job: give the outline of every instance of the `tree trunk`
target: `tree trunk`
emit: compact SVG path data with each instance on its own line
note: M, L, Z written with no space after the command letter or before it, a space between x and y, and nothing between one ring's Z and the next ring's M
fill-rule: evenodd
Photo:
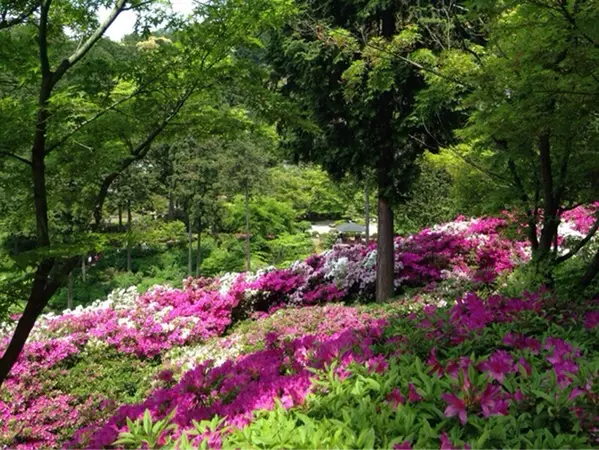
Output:
M364 194L365 223L366 245L370 244L369 243L370 235L370 213L369 196L369 192L368 185L366 182L364 192Z
M393 220L393 213L388 200L384 195L379 194L378 205L378 230L377 249L376 292L376 300L380 302L388 299L393 295L394 289L394 263Z
M47 6L43 6L40 13L40 33L38 42L40 47L40 57L42 73L42 78L38 100L35 129L31 154L31 162L34 203L36 226L37 250L42 250L50 245L50 238L48 224L48 209L45 178L45 162L47 123L49 118L48 105L53 86L52 81L53 73L49 70L46 37L48 14ZM54 265L54 259L46 259L38 263L28 301L9 344L0 361L0 387L16 362L37 319L56 290L48 286L48 277Z
M393 186L393 180L391 171L394 165L394 142L393 135L394 99L392 91L387 91L381 94L377 102L377 122L381 125L375 143L378 152L377 171L378 205L378 228L376 282L376 301L381 302L390 298L394 292L394 234L393 213L391 207L391 197ZM385 10L381 11L381 30L383 37L390 39L395 33L395 14L391 5Z
M193 239L192 232L192 220L190 212L188 215L188 272L188 276L193 276L192 265L192 249L193 245L192 243Z
M45 263L42 263L36 272L36 278L29 298L24 311L18 323L11 340L0 362L0 385L3 383L18 358L33 327L37 319L47 304L51 296L47 295L44 291L46 278L50 270L42 267Z
M118 206L118 232L122 232L123 229L122 224L122 208L120 204Z
M539 161L541 172L541 181L543 193L543 220L540 238L538 247L533 254L534 263L538 274L542 276L550 287L553 283L552 273L554 265L553 262L552 245L554 242L558 231L559 221L559 200L555 194L552 169L550 136L544 132L539 138Z
M167 219L168 221L172 221L174 217L174 198L173 193L171 188L169 186L168 195L168 212Z
M86 263L87 255L83 255L81 263L82 281L85 282L86 282Z
M246 255L246 271L251 271L251 256L250 237L250 233L249 210L249 187L246 179L245 186L245 221L246 247L245 251Z
M67 293L67 309L72 310L73 308L73 279L72 272L68 274Z
M132 226L131 203L128 199L127 206L127 271L132 273L132 263L131 259L132 247L132 238L131 234Z
M198 234L197 238L196 257L196 278L199 278L200 274L201 258L201 242L202 224L201 217L198 217Z
M586 288L590 285L599 272L599 249L595 254L591 262L580 280L581 287Z

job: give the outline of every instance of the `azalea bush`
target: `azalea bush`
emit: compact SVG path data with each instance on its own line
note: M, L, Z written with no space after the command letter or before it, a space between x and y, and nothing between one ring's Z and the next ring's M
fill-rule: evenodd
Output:
M270 332L264 348L214 367L209 361L184 374L178 382L166 377L166 385L155 390L144 403L122 407L114 417L94 431L82 430L78 435L77 445L102 447L128 436L134 424L148 414L158 420L169 414L172 427L157 438L159 443L177 442L181 445L238 448L256 447L265 448L412 448L490 448L587 448L599 442L597 376L599 372L597 301L584 304L577 313L563 314L547 295L535 294L520 298L491 297L485 300L469 293L449 309L427 305L418 313L406 313L402 306L391 307L385 314L386 320L372 318L366 326L333 333L319 333L296 337Z
M577 299L576 308L542 292L510 296L498 295L513 270L529 259L528 245L517 238L523 227L508 214L501 218L459 219L395 240L397 301L388 304L347 306L340 303L373 298L376 256L374 245L339 246L281 269L270 268L253 273L231 273L218 277L185 280L181 289L158 285L140 296L134 287L115 291L105 300L58 314L43 314L0 394L0 445L21 448L68 446L94 448L148 445L217 446L309 447L317 445L358 447L379 446L585 446L595 445L597 414L597 326L599 319L596 300ZM575 210L563 225L570 235L559 241L564 250L588 230L590 209ZM1 349L5 347L18 315L2 325ZM288 442L279 434L267 435L280 426L290 430ZM362 384L380 387L362 392ZM495 436L503 426L507 434Z

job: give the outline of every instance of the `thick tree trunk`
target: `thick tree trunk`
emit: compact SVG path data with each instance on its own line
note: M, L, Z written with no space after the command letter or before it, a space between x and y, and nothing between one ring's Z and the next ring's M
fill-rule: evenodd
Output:
M391 207L391 196L393 188L393 180L392 171L394 164L394 138L393 134L394 104L395 100L391 90L382 93L377 102L377 120L380 127L376 142L378 152L377 171L378 205L378 228L377 251L376 288L376 301L381 302L390 298L394 292L394 232L393 213ZM381 11L381 34L390 40L395 33L395 17L393 6L389 5L387 9Z
M384 195L379 194L378 205L378 228L377 251L376 291L376 301L384 301L388 299L393 295L394 289L394 252L393 213L388 200Z
M370 244L369 243L370 235L370 213L369 196L369 192L368 185L366 182L364 191L365 217L365 231L366 245Z
M132 247L132 238L131 234L132 228L131 202L128 199L127 206L127 271L132 273L132 263L131 259Z
M246 271L251 271L251 255L250 236L250 232L249 209L249 188L247 180L245 183L245 229L246 247L245 251L246 255Z
M188 276L193 276L192 265L192 252L193 242L192 244L193 239L192 232L192 220L190 212L188 215L188 268L187 273L188 271Z
M72 310L73 308L73 279L72 272L68 274L67 293L67 309Z
M198 217L198 234L197 238L196 257L196 278L199 278L200 274L201 260L201 242L202 224L201 217Z
M599 249L595 254L588 267L580 280L581 287L585 288L589 286L595 278L599 272Z

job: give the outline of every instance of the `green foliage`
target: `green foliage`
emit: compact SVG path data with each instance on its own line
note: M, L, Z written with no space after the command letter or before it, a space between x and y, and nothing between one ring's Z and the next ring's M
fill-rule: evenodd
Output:
M89 350L76 356L75 359L65 362L44 374L43 382L47 385L46 389L53 388L83 398L100 394L112 400L124 403L134 403L143 400L151 388L151 383L158 361L144 360L99 347L97 349Z
M176 408L163 419L153 422L150 411L146 410L142 418L135 421L126 418L128 431L121 432L117 441L113 444L127 448L137 449L146 446L149 448L156 448L159 441L163 446L168 446L171 441L171 437L166 437L165 442L160 442L164 434L177 426L169 423L176 413Z
M294 234L284 233L275 238L266 242L271 260L272 265L283 267L289 266L292 262L306 258L314 252L314 245L311 238L304 233L298 233Z
M458 207L458 200L453 194L452 190L455 184L445 167L432 162L429 153L418 161L419 175L412 188L409 200L396 208L396 229L401 234L407 234L416 232L426 227L452 220L461 212L468 211L467 209Z
M269 236L274 237L282 233L292 233L296 231L296 214L290 202L285 202L279 201L271 197L262 196L250 199L249 209L250 223L250 231L253 236L263 239ZM228 231L240 233L245 231L245 207L243 195L236 195L228 206L228 216L225 220L225 226Z
M337 184L333 182L323 170L313 166L300 166L280 165L269 169L270 186L268 190L270 195L279 201L286 202L292 202L294 208L297 212L298 217L313 219L339 218L344 214L346 209L346 195Z

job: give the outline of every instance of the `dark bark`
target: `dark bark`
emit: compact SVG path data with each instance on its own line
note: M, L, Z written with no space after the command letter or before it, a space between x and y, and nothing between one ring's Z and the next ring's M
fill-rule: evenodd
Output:
M132 273L132 263L131 259L132 247L132 238L131 234L132 228L131 202L128 199L127 206L127 271Z
M83 255L81 263L82 281L85 282L86 280L86 263L87 255Z
M78 262L78 258L71 258L65 262L62 267L57 268L55 261L51 259L43 260L38 266L35 273L30 295L26 304L24 312L19 321L9 344L0 361L0 387L1 387L18 358L35 323L52 297L61 286L64 286L64 278L71 272Z
M67 293L67 309L71 310L72 308L73 310L73 279L72 272L68 274Z
M246 256L246 269L248 272L251 271L251 257L250 234L249 209L249 189L248 182L246 179L244 192L245 196L245 230L246 246L245 250Z
M384 301L388 299L393 295L394 289L394 270L393 213L389 201L383 194L379 194L378 203L378 235L377 244L376 297L376 301Z
M589 286L595 278L599 272L599 249L595 254L589 265L580 280L581 287L585 288Z
M192 267L192 248L193 244L192 243L193 239L192 232L192 220L191 215L192 214L188 213L188 268L187 273L188 271L188 276L193 276Z
M368 185L366 182L364 191L365 213L365 232L366 244L368 245L370 238L370 213L369 196L369 192Z
M380 127L378 133L377 145L378 157L377 165L378 211L377 267L376 272L376 300L380 302L388 299L394 294L394 230L393 213L391 207L391 197L393 190L393 177L391 172L394 165L394 150L393 121L395 105L394 93L390 90L381 94L377 101L377 121ZM384 38L391 39L396 30L395 21L395 15L393 10L391 6L388 9L381 11L380 19L381 33Z
M168 208L167 219L168 221L172 221L174 217L174 198L173 193L171 188L169 188L168 193Z
M201 258L201 242L202 224L201 217L198 217L198 234L197 238L196 257L196 278L199 278L200 274Z

